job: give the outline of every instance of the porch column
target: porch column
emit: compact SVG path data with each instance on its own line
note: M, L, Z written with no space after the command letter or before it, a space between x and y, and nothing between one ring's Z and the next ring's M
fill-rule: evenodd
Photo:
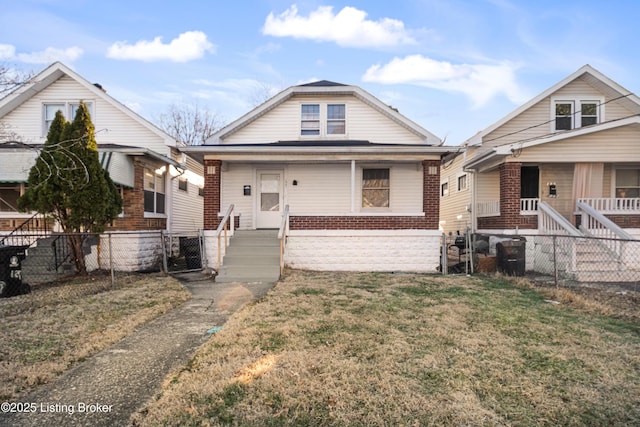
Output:
M504 163L499 167L500 179L500 212L502 227L505 229L512 229L519 226L520 210L521 180L521 163Z
M433 229L437 230L439 226L440 190L440 160L422 160L423 172L423 211L425 214L425 229Z
M221 205L220 197L221 193L221 160L204 159L204 177L205 181L204 186L204 213L204 230L213 230L217 229L220 219L218 215L220 211Z

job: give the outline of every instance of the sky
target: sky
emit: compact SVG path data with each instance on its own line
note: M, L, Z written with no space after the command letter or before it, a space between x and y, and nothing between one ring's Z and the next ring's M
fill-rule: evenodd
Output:
M635 0L600 1L494 0L402 0L388 1L242 0L228 1L206 0L155 1L145 0L0 0L0 64L23 71L39 72L55 61L61 61L92 83L100 83L110 95L154 123L173 105L196 105L215 114L226 124L245 114L261 102L288 87L322 79L360 87L454 146L459 144L588 63L633 93L640 93L640 48L637 31L640 3Z

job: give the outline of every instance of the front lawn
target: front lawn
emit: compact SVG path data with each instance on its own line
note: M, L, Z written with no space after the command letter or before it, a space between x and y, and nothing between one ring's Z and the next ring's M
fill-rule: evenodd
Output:
M309 425L316 426L379 425L510 425L529 426L640 425L640 325L637 314L637 294L619 295L634 302L636 311L617 313L604 303L587 303L585 298L569 291L537 290L525 283L494 278L368 273L326 273L290 271L264 299L241 310L203 347L184 370L167 379L162 396L133 419L140 425Z

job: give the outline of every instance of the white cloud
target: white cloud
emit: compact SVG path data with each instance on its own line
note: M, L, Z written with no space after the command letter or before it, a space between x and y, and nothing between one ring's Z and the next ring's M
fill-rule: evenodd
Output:
M132 45L124 41L117 42L108 48L107 53L107 57L115 59L126 60L138 60L147 62L163 60L167 60L175 62L187 62L196 59L202 58L206 52L214 53L216 48L213 44L208 41L205 33L198 31L189 31L181 34L167 44L162 44L162 38L158 36L151 41L141 40Z
M15 47L12 45L4 44L0 44L0 60L9 60L14 58L15 56Z
M0 44L0 60L10 60L33 64L48 64L55 61L72 62L78 59L83 53L83 49L76 47L72 47L64 49L49 47L43 51L30 53L20 53L16 54L15 46L6 44Z
M443 90L463 93L471 99L475 107L479 107L485 104L494 97L502 94L515 104L519 104L525 101L528 97L516 82L515 71L518 67L508 62L499 63L495 65L471 64L452 64L448 62L435 60L419 55L411 55L404 58L395 58L390 62L384 65L377 64L370 67L363 77L363 81L387 84L411 84Z
M284 12L276 16L273 12L268 15L262 30L264 34L279 37L289 37L334 42L341 46L356 47L385 47L416 43L405 28L402 21L386 18L376 21L366 20L367 12L351 7L345 7L335 15L331 6L322 6L310 13L308 17L300 16L296 5L294 4Z

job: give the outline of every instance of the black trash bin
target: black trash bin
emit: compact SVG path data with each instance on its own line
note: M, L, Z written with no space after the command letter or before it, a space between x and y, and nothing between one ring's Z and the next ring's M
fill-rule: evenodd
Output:
M522 237L498 242L496 245L496 250L497 254L496 265L498 271L511 276L524 276L525 272L525 263L526 239Z
M22 272L21 263L24 259L26 255L26 247L22 246L0 246L0 297L10 297L31 292L30 286L22 281Z

